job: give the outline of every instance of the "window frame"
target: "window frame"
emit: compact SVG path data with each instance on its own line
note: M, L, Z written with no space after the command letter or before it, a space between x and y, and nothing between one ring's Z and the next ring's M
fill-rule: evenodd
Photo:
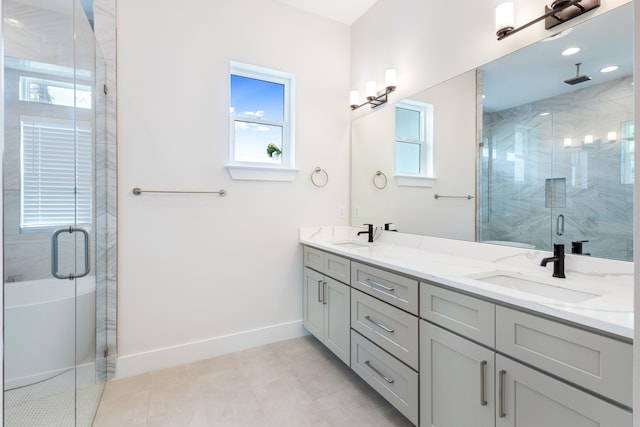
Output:
M284 85L283 104L283 122L244 116L229 110L229 124L230 128L229 157L226 167L233 179L250 180L293 181L298 171L295 166L295 75L239 62L230 61L229 81L232 75ZM235 124L238 121L259 125L274 126L282 126L282 142L280 163L238 161L236 157ZM231 107L231 85L229 85L229 107Z
M398 108L418 112L420 115L420 139L418 140L397 137L397 128L394 126L394 157L396 160L395 173L394 177L398 186L427 187L432 187L436 181L434 174L433 164L433 148L434 144L433 139L434 108L431 104L407 99L395 103L394 118ZM397 172L397 146L398 142L403 143L411 143L420 145L420 173L414 174Z

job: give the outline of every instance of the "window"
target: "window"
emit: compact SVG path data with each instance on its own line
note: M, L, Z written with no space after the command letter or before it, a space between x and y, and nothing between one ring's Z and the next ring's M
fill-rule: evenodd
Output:
M89 123L75 123L70 120L59 120L47 118L22 116L20 121L21 137L21 201L20 224L21 230L29 230L50 229L75 224L89 227L91 223L92 203L91 183L92 177L92 130Z
M20 76L19 87L20 85L20 92L19 97L20 101L42 103L60 106L74 107L88 109L92 109L92 94L91 87L87 85L74 85L74 83L48 80L25 76Z
M422 186L430 186L434 183L433 172L433 106L425 103L404 100L397 103L395 111L395 128L396 178L399 185Z
M233 179L291 180L295 177L294 162L293 121L293 105L294 79L292 75L253 66L233 62L231 66L230 85L230 130L231 134L229 170Z
M633 184L634 182L635 167L634 158L635 145L634 136L634 122L631 121L621 123L621 149L622 153L621 184Z

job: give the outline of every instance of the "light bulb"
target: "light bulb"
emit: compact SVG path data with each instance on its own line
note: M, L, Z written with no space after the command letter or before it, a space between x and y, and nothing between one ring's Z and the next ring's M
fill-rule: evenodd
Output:
M514 24L515 20L514 15L514 2L503 2L496 7L495 14L495 23L496 33L499 37L514 29Z
M376 83L375 81L367 81L366 84L366 94L367 98L375 98L377 90Z
M350 93L350 105L355 106L353 105L357 106L359 103L359 92L356 90L352 90Z
M385 83L387 88L391 88L389 87L395 88L397 84L397 73L395 69L387 69L385 73Z

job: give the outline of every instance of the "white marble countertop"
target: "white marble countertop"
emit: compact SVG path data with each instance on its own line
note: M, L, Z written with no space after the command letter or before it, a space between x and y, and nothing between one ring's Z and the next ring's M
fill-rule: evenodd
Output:
M553 256L550 252L392 232L377 231L375 241L367 244L367 237L356 234L364 228L342 226L338 227L302 227L299 234L301 243L422 279L431 281L497 301L510 304L596 329L628 339L633 339L633 263L567 254L565 258L566 279L552 278L552 262L546 267L539 266L542 258ZM485 282L472 278L498 272L535 281L549 286L597 295L582 302L569 302Z

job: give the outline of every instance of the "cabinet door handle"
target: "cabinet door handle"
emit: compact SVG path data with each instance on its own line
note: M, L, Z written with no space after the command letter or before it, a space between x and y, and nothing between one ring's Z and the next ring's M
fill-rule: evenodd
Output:
M318 302L321 303L323 302L323 298L322 291L323 293L322 286L323 280L319 280L317 283L318 293Z
M327 286L327 282L323 281L322 301L325 305L327 304L326 297Z
M386 286L371 280L372 279L365 279L365 283L366 283L371 286L378 287L384 290L389 292L393 292L395 289L396 288Z
M366 317L365 315L365 319L382 329L390 333L394 333L396 331L392 328L388 327L385 325L375 321L376 320L371 319L371 317L367 315Z
M506 370L503 370L499 371L499 417L502 418L506 417L505 406L504 399L505 401L505 386L504 382L506 374Z
M384 379L387 383L392 384L394 383L394 380L391 379L386 376L382 373L376 368L372 365L370 361L368 361L368 360L364 362L367 367L368 367L379 376Z
M487 400L486 399L486 373L487 361L485 360L480 362L480 400L481 406L487 406L488 404Z

